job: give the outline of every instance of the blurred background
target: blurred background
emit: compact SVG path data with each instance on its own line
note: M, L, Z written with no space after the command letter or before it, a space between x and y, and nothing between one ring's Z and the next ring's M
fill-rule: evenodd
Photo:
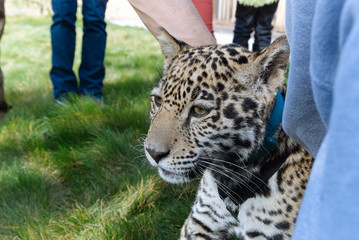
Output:
M235 21L235 16L237 0L213 0L213 20L215 35L219 44L231 43L233 38L233 32ZM113 23L121 26L144 27L141 21L138 17L136 13L130 5L127 0L109 0L106 15L107 20ZM31 16L51 14L51 0L6 0L6 7L7 15L29 15ZM285 31L285 0L280 0L278 6L273 22L273 39ZM77 1L81 3L82 0Z

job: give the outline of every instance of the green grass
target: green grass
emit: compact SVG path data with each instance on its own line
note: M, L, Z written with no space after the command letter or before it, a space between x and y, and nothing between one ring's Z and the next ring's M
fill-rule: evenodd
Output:
M181 226L190 211L197 183L181 186L174 186L163 182L144 158L142 148L143 137L149 127L149 92L157 82L163 59L157 42L148 32L142 29L120 27L108 24L107 28L108 36L105 64L106 68L106 76L103 90L106 107L101 107L89 98L74 98L65 105L58 105L53 102L52 88L48 73L51 66L50 17L8 17L4 35L1 41L1 58L5 81L6 98L13 108L0 126L0 239L177 239ZM76 56L74 70L79 68L82 31L78 21Z

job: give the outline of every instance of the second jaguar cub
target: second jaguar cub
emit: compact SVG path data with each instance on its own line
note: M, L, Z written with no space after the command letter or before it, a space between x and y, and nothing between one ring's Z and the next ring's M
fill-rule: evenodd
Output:
M223 45L199 47L191 47L171 37L166 31L162 30L159 40L165 59L163 77L152 92L151 123L145 143L146 156L152 165L157 167L161 178L172 183L180 183L188 181L198 176L202 176L196 200L180 234L180 239L227 239L234 235L248 239L270 239L275 240L290 239L312 165L313 159L302 147L292 141L281 128L281 120L285 94L284 74L288 63L289 47L285 37L278 38L267 48L260 52L252 53L237 45Z

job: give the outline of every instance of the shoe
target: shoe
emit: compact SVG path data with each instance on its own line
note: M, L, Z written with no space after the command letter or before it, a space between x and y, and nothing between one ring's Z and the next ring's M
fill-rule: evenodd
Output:
M8 104L4 101L5 102L0 103L0 121L2 121L5 117L7 113L12 107L12 106Z
M4 101L5 102L1 102L0 105L0 112L2 112L7 113L12 107L12 106L8 104Z
M57 104L62 105L66 105L68 103L73 103L77 101L78 101L79 97L80 96L75 93L69 92L62 94L61 95L54 98L54 102Z
M102 97L100 98L94 98L94 101L101 107L105 107L106 106L104 102L103 103L103 98Z

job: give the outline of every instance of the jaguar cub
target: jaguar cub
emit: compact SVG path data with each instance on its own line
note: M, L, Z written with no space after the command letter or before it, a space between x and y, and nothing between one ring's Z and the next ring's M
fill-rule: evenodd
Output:
M262 51L253 53L237 45L222 45L199 47L191 47L175 39L162 29L159 39L162 51L165 57L163 77L151 93L151 123L145 143L146 156L152 165L158 168L158 172L163 179L172 183L186 182L198 176L202 176L196 200L189 215L181 230L180 239L230 239L233 235L247 239L269 239L273 240L290 239L312 165L313 159L303 148L291 140L280 127L285 93L284 75L289 57L289 46L285 37L278 38L268 47Z

